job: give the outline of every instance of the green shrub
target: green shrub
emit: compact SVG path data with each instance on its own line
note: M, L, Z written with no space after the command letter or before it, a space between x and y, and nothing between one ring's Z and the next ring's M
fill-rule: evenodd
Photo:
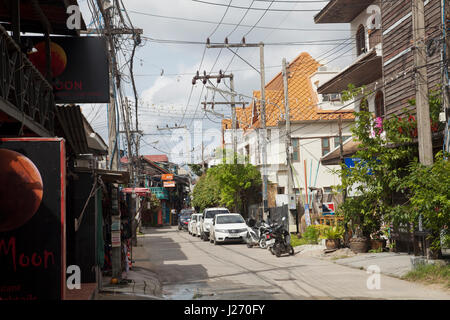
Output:
M325 225L311 225L310 227L314 228L314 229L318 230L319 234L319 239L326 239L326 238L325 234L330 227L331 226Z
M308 226L302 236L302 237L307 244L318 244L320 234L320 230L317 227L313 226Z
M342 239L343 236L345 231L344 228L343 228L339 226L334 226L336 227L328 227L328 229L326 229L324 235L326 239L327 239L333 240Z

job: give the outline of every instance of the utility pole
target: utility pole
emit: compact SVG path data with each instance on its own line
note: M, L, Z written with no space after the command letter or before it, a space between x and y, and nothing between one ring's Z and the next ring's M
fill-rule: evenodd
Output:
M339 131L340 151L340 163L343 164L344 164L344 154L343 145L342 126L342 115L339 115L339 119L338 123ZM343 191L343 199L345 202L347 195L347 191L345 188Z
M118 70L116 53L114 43L114 36L125 34L143 34L142 29L115 28L113 18L111 14L113 6L105 6L108 2L104 0L97 0L96 2L104 22L104 29L101 31L94 31L105 36L108 42L110 74L110 108L108 109L109 137L108 142L109 169L117 171L119 168L119 157L117 124L116 104L117 104L114 87L115 84L121 94L121 76ZM122 273L122 248L120 234L121 216L119 202L118 185L114 183L112 191L112 205L113 207L111 229L112 257L112 277L120 280ZM131 144L130 127L129 116L127 119L128 111L124 109L128 107L128 102L125 107L122 97L119 102L121 105L122 115L125 122L124 126L127 136L129 159L129 164L130 176L135 184L136 174L133 180L133 170Z
M425 29L424 6L423 0L413 0L412 7L413 35L414 45L414 49L413 53L414 57L416 87L416 110L417 116L418 138L419 160L424 165L433 165L433 156L431 132L431 124L429 111L428 90L427 68L425 67L427 63L427 56L425 38Z
M113 74L118 77L115 58L114 43L112 36L108 35L107 37L109 49L110 79L111 102L108 110L109 136L108 152L110 164L109 169L118 171L119 157L120 150L118 150L116 114L115 105L116 107L116 101L114 91L114 78ZM118 185L114 183L111 193L112 208L111 225L111 241L112 247L111 252L112 278L121 279L122 273L122 258L121 231L121 219L118 190ZM104 18L105 28L107 32L112 29L110 11L104 9L104 0L97 0L97 4L101 13Z
M223 78L230 78L230 88L231 92L234 92L234 77L232 73L226 75L220 70L218 75L207 75L206 71L204 71L204 75L200 76L198 70L192 81L192 83L194 86L197 80L202 80L203 84L205 84L211 79L217 79L217 83L220 83ZM231 104L232 120L232 136L233 154L234 164L238 163L237 162L237 123L235 105L235 96L231 96L231 102L221 103L220 104ZM213 105L217 103L211 102L209 103ZM204 104L206 108L206 101Z
M237 122L235 104L235 96L231 96L231 102L232 122L232 136L233 154L233 158L234 164L237 164ZM234 91L234 79L233 74L231 74L230 81L230 89L233 93Z
M245 42L245 38L243 38L241 43L232 44L228 43L228 39L226 39L224 44L220 44L211 45L209 39L207 39L207 48L235 48L258 47L260 50L260 68L259 72L261 80L261 129L260 133L262 142L262 187L262 194L263 202L262 204L263 214L262 218L266 219L265 215L268 210L268 203L267 186L268 182L267 169L267 148L266 131L265 92L265 77L264 54L264 46L263 42L249 44ZM230 49L233 53L235 52ZM249 62L243 60L247 63Z
M287 173L288 177L287 181L288 183L287 187L288 195L289 199L288 204L290 214L289 215L289 227L295 223L297 230L297 234L299 232L298 215L297 209L291 209L292 199L293 198L296 205L293 183L292 160L292 150L291 135L290 112L289 102L288 87L288 80L289 74L287 70L288 64L285 58L283 58L282 63L282 70L284 93L285 115L285 131L286 129L285 138L286 159L287 167ZM293 220L293 215L295 215L295 222Z
M202 138L201 150L202 166L203 172L205 172L205 168L204 153L204 143Z

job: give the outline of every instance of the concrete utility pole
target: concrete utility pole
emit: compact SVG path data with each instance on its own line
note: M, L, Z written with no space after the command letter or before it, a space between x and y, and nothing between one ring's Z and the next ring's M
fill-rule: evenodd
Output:
M110 81L111 102L108 111L109 134L108 153L110 164L109 169L117 171L119 162L119 154L117 136L116 109L115 111L116 100L114 93L114 74L117 78L117 73L114 48L114 43L111 35L107 36L109 49ZM112 191L111 189L112 194L111 241L112 247L111 251L112 277L113 278L121 279L122 273L122 252L120 228L121 220L118 191L118 185L114 185ZM112 20L108 10L104 10L104 0L97 0L98 7L104 19L106 30L112 30L111 22Z
M423 0L413 0L412 5L413 34L414 46L414 51L413 49L415 71L416 85L416 110L417 116L418 138L419 159L421 164L428 165L433 165L433 156L431 132L431 124L429 111L428 90L428 85L427 70L426 66L427 62L427 56L425 38L425 29L424 6Z
M232 122L232 136L233 154L233 158L234 164L237 164L237 122L235 104L235 96L231 96L231 102ZM231 74L230 81L230 89L233 93L234 91L234 79L233 74Z
M211 45L208 38L207 43L207 48L233 48L258 47L260 50L260 72L259 70L261 81L261 129L260 133L262 144L261 150L262 156L262 194L263 202L262 204L263 214L262 218L266 219L266 213L268 210L268 200L267 187L268 183L267 168L267 147L266 130L265 93L265 77L264 54L264 45L262 41L256 44L249 44L245 43L245 39L242 39L242 43L234 44L229 44L226 38L224 44L220 44ZM235 52L230 49L233 53ZM244 60L247 64L249 63Z
M344 164L344 154L343 145L342 126L342 115L339 115L339 119L338 123L339 129L340 150L340 163L343 164ZM347 191L345 188L343 191L343 199L345 202L347 195Z
M237 162L237 123L235 105L235 96L231 96L231 102L221 103L217 103L213 102L209 103L204 102L205 108L207 103L212 105L217 104L231 104L232 120L232 130L233 128L232 134L233 156L235 165ZM193 77L192 83L194 86L197 80L202 80L203 84L205 84L211 79L217 79L217 83L220 83L221 79L226 78L230 78L230 90L234 93L234 77L232 73L226 75L220 71L218 75L207 75L205 70L204 75L200 76L198 70L196 76ZM206 112L206 107L205 110Z
M109 135L108 140L108 153L110 164L108 169L116 171L119 169L119 157L120 151L118 147L118 134L117 130L116 98L114 92L114 83L120 92L121 85L120 76L117 64L113 35L128 34L142 34L142 29L115 29L113 18L111 15L111 7L105 8L106 0L97 0L97 5L104 21L105 27L102 32L97 31L105 36L108 42L110 73L110 107L108 110ZM122 250L120 234L121 215L120 211L118 191L118 185L114 185L112 192L112 203L113 206L111 232L112 254L112 274L113 278L121 279L122 271ZM121 109L123 114L125 130L127 134L129 161L131 163L132 159L129 116L127 119L128 111L123 109L129 105L123 106L123 99L121 102ZM130 177L133 179L134 170L131 166L130 171ZM134 184L137 181L133 180Z
M287 190L289 199L289 203L288 205L290 210L289 219L289 226L296 224L297 230L297 234L299 231L297 210L292 209L291 205L292 203L292 196L296 205L295 197L293 180L292 161L292 149L291 134L290 111L289 103L288 86L288 80L289 74L287 70L288 64L285 58L283 58L282 63L282 70L284 93L285 115L285 142L287 170L288 179Z

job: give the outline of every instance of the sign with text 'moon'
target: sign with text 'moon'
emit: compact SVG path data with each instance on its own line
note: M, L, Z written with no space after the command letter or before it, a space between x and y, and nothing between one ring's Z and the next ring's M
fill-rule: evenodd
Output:
M64 299L65 295L66 248L65 235L65 149L64 139L52 138L6 138L0 140L0 273L0 300L53 300Z
M99 37L51 37L50 47L51 55L51 69L55 100L56 104L81 103L110 103L109 63L107 55L107 47L105 38ZM28 57L36 67L43 75L47 75L46 49L45 38L41 37L29 37L33 45L33 51L28 53Z

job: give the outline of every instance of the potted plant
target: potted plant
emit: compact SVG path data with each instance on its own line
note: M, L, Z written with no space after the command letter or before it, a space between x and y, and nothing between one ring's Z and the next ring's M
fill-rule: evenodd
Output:
M345 231L343 227L339 226L335 226L329 228L325 230L324 234L326 241L326 248L329 250L338 249L340 246L340 242L343 237Z
M380 230L371 235L370 244L371 250L373 250L382 251L386 246L386 239L383 238L384 232Z

